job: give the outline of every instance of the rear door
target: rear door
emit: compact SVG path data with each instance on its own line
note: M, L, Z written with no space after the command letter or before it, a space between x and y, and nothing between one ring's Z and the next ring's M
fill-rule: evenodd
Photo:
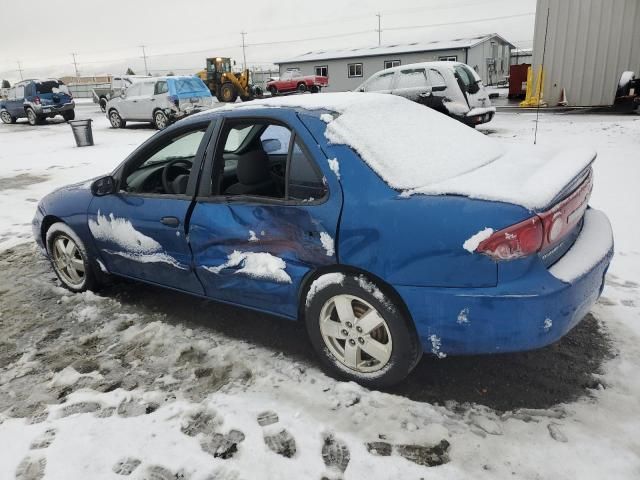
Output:
M197 294L205 293L192 267L192 259L187 237L187 217L196 190L197 178L212 130L207 120L197 124L190 124L181 128L172 128L157 135L137 151L116 172L119 188L117 193L93 198L88 210L88 226L102 261L110 272ZM167 167L167 180L172 188L169 192L163 187L162 174Z
M418 68L409 68L400 70L397 76L396 82L393 90L393 94L404 97L415 102L419 101L421 96L429 96L432 92L426 70L423 66Z
M259 118L243 118L236 115L226 119L215 153L207 162L202 178L201 189L190 222L189 234L196 270L205 287L206 294L212 298L294 318L297 314L298 292L304 276L316 267L337 263L337 257L333 246L342 202L342 192L336 176L329 170L327 159L314 139L295 114L288 112L276 112ZM284 150L286 153L285 189L278 188L277 169L271 168L271 187L265 188L265 180L237 173L247 169L241 165L249 157L268 161L271 166L280 164Z

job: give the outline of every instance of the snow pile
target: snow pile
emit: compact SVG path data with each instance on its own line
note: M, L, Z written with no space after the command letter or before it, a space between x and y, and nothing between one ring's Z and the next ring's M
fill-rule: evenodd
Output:
M330 168L334 173L338 179L340 181L339 163L337 158L332 158L334 159L329 159L328 162Z
M335 284L343 285L346 276L342 273L337 272L333 272L322 275L313 282L308 290L305 303L307 307L310 305L313 298L317 293L325 288L330 285Z
M357 152L370 167L390 186L397 189L412 189L453 178L476 169L493 161L503 153L502 147L496 142L462 124L431 109L397 96L384 94L347 92L316 95L302 95L259 100L231 108L284 107L334 111L341 114L328 124L325 134L330 143L347 145ZM455 148L451 148L452 144L446 138L455 142Z
M280 258L266 252L241 252L237 250L228 255L228 260L224 263L215 267L203 267L209 271L217 274L226 268L231 268L242 267L236 270L235 274L243 274L253 278L269 280L280 283L292 283L291 277L286 272L286 262Z
M604 258L613 247L613 234L608 218L603 212L593 209L588 209L585 213L582 231L569 251L548 270L557 278L566 282L572 282L588 271Z
M162 250L161 246L158 242L136 230L133 226L130 221L124 218L115 218L112 212L107 218L98 211L96 220L90 219L88 223L90 231L95 238L99 240L111 242L130 252L140 254L146 254L158 252Z
M532 210L546 208L563 189L594 161L596 154L592 149L578 147L557 152L534 147L513 147L507 153L488 165L460 176L426 186L416 188L406 193L413 194L427 194L438 195L455 194L468 196L473 198L517 204Z
M335 253L334 239L326 232L321 232L320 234L320 238L322 245L326 252L327 257L328 256L333 256Z
M494 230L490 228L485 228L472 236L463 243L463 248L471 253L475 252L481 242L489 238L494 232Z

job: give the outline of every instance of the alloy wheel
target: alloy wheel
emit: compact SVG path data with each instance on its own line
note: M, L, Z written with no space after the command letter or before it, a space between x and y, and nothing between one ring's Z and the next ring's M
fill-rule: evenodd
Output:
M112 111L114 112L111 112L110 117L111 125L115 128L119 128L121 124L121 119L119 115L116 111Z
M155 116L155 123L158 130L162 130L166 128L167 126L167 119L164 113L160 112L157 112Z
M12 119L11 116L7 110L0 112L0 118L3 122L7 124L12 123Z
M361 298L351 295L342 294L330 298L321 309L319 326L324 343L336 360L346 367L359 373L372 373L380 370L387 365L391 357L393 345L389 326L377 309Z
M74 288L81 288L85 280L85 263L81 252L76 243L69 237L63 234L59 234L53 242L51 255L55 269L63 281Z

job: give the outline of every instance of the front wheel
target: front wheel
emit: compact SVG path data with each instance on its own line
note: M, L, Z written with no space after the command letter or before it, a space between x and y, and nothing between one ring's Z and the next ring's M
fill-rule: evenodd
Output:
M113 128L125 128L126 124L126 121L120 116L116 109L109 111L109 120Z
M313 93L320 93L321 89L321 87L317 85L313 85L310 90L312 94Z
M156 129L161 130L165 129L169 124L169 120L167 116L163 111L159 110L154 113L154 124L156 128Z
M222 102L231 103L236 101L238 95L235 88L232 84L228 82L223 84L220 89L222 98L220 99Z
M69 110L64 112L63 111L62 115L65 121L70 121L75 119L75 110Z
M16 123L16 117L12 116L7 110L3 110L1 111L0 112L0 118L4 124L12 124Z
M297 91L301 93L303 93L307 91L307 86L303 83L299 83L297 87Z
M50 226L46 234L46 240L47 252L55 272L64 287L74 292L81 292L87 290L95 290L99 285L94 266L84 244L71 228L64 223L58 222Z
M311 342L323 365L328 372L344 379L354 381L370 388L387 387L404 380L417 363L421 355L419 341L410 320L401 312L400 308L375 285L362 275L332 273L333 282L324 280L322 276L311 285L306 301L305 321Z

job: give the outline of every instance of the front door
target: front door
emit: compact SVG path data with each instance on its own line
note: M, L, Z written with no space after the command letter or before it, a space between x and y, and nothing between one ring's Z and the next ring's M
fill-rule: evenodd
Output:
M190 240L197 272L209 297L290 317L297 316L298 292L303 278L312 268L337 263L334 242L342 199L341 190L335 178L328 184L320 164L328 169L327 160L309 133L294 114L287 125L280 118L244 119L240 118L226 119L209 178L205 169L203 173L202 194L198 196L190 223ZM307 145L316 147L311 151Z
M202 295L203 289L193 270L185 225L195 191L197 176L210 134L209 121L165 133L152 139L121 166L116 175L120 190L115 194L94 198L89 207L88 225L102 261L110 272Z

